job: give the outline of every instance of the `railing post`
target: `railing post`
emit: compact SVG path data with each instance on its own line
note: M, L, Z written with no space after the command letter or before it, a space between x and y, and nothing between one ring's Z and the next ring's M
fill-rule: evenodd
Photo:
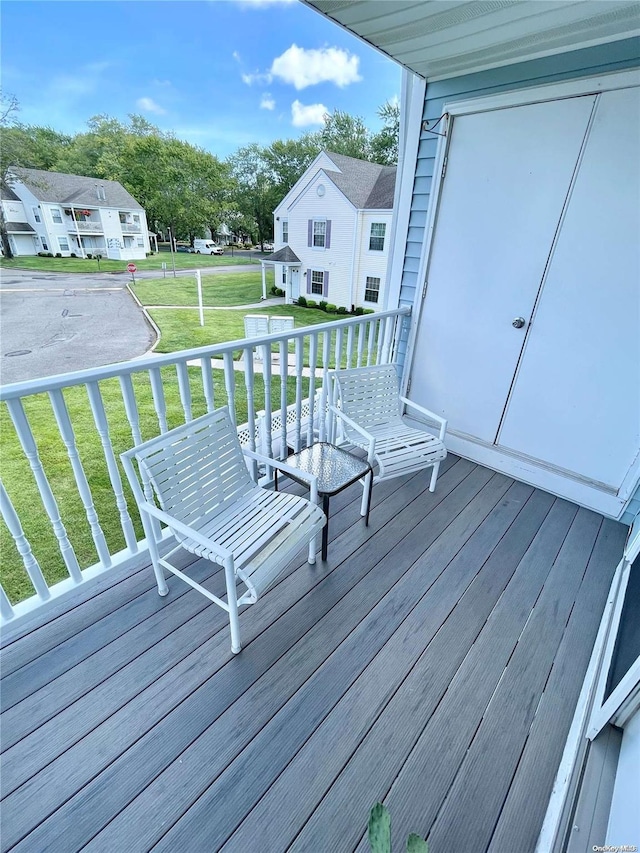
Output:
M192 420L191 394L187 362L181 359L176 365L180 398L184 413L186 423Z
M166 403L165 399L161 373L159 368L151 368L149 371L150 382L155 411L157 416L160 432L164 433L168 431L168 427L166 415Z

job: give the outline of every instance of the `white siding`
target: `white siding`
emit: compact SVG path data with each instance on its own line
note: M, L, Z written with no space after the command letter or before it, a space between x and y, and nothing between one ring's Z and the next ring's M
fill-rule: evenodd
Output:
M353 304L367 308L382 309L384 305L391 230L392 210L380 212L360 212L359 219L357 258L355 277L354 300ZM371 223L384 223L386 227L383 251L370 250ZM367 276L380 278L380 288L378 303L366 302L364 298Z
M329 272L329 291L326 302L349 308L353 302L352 286L354 263L356 211L352 205L326 176L318 175L308 186L288 211L289 233L289 245L302 262L301 295L320 301L322 297L310 295L307 290L307 277L303 274L309 269L315 269ZM330 249L308 248L308 219L331 219ZM319 184L325 185L325 194L320 198L316 191Z

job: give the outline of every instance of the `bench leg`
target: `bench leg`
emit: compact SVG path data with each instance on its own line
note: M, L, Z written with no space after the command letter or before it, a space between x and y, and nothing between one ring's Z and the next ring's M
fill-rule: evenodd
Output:
M440 464L439 460L433 467L432 473L430 481L429 490L430 492L434 492L437 479L439 471Z
M366 517L368 522L368 513L370 501L373 475L370 470L369 473L365 476L363 484L363 493L361 505L361 516Z
M326 522L323 528L322 535L322 560L326 562L328 550L328 538L329 516L329 503L330 495L323 495L323 510L326 518Z
M238 609L235 573L232 561L227 561L224 566L227 594L227 602L229 609L229 614L231 638L231 649L233 654L239 653L241 649Z

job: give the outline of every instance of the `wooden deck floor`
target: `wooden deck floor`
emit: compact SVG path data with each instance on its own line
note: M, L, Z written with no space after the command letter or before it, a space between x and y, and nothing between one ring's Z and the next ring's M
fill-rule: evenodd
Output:
M157 597L150 568L136 573L3 650L2 775L2 850L30 851L160 851L206 853L221 849L246 853L364 851L367 815L375 800L385 800L393 817L394 850L402 850L409 831L428 835L431 853L527 853L533 851L615 566L620 559L626 527L464 460L448 457L433 495L425 473L377 486L368 530L359 518L359 488L355 486L333 499L329 561L291 566L276 587L241 616L244 650L233 658L224 614L173 577L168 598ZM193 574L219 590L221 577L196 563Z

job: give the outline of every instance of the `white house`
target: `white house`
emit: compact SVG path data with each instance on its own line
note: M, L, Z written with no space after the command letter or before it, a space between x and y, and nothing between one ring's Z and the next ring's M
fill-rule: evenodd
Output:
M119 182L47 171L14 167L11 171L11 192L21 204L20 210L14 200L6 199L16 207L14 215L24 217L13 221L21 224L22 228L19 241L16 232L12 233L17 255L49 252L67 257L73 254L83 258L88 254L99 253L108 258L125 260L142 259L151 251L150 238L144 209Z
M384 307L396 169L330 152L322 151L274 211L275 253L266 260L276 265L275 281L285 292L287 303L295 302L300 295L316 301L324 301L350 309L354 306L380 308Z
M33 227L29 224L23 203L13 190L3 184L0 188L0 200L7 229L9 244L14 255L31 255L37 253L36 233Z

